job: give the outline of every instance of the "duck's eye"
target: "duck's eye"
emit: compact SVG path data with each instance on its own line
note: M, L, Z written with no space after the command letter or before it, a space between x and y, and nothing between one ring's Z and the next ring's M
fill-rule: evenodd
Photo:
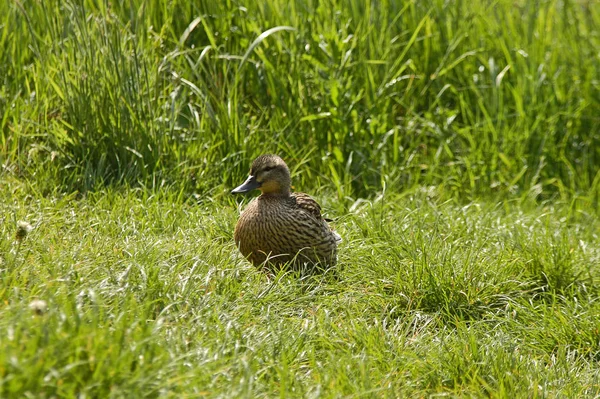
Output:
M274 166L270 166L266 167L262 170L265 172L267 172L272 170L276 167Z

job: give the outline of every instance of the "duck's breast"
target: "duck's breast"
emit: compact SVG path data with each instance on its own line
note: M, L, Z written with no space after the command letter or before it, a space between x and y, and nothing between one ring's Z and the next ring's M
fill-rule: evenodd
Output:
M295 198L283 199L273 199L266 197L259 197L252 202L241 215L234 234L235 240L243 255L247 257L254 263L264 261L267 255L276 256L276 261L287 262L301 251L312 262L318 258L329 262L331 257L335 257L337 243L334 235L327 224L322 218L318 218L312 213L298 207Z

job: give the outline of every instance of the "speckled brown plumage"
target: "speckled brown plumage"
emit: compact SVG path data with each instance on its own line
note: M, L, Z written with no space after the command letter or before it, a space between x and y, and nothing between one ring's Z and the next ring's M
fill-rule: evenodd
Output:
M258 188L262 193L259 197L252 201L242 213L236 226L234 235L235 241L241 252L252 264L259 267L265 265L271 269L276 268L287 262L296 270L306 266L317 266L324 268L335 266L337 259L337 245L341 240L340 236L332 230L322 216L320 205L305 193L290 193L291 180L288 167L282 159L275 155L263 155L254 161L251 169L250 176L244 184L233 190L234 193L245 192Z

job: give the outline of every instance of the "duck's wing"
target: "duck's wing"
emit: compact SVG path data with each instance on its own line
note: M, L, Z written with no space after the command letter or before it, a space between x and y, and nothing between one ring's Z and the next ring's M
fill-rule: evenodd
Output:
M310 214L318 220L324 220L321 214L321 208L319 204L312 198L308 194L302 193L293 193L292 196L295 200L296 206Z
M323 218L320 205L312 198L308 195L304 193L293 193L292 196L295 200L296 206L313 216L316 220L324 224L331 232L334 238L337 243L341 242L342 240L341 236L331 228L328 224L328 219Z

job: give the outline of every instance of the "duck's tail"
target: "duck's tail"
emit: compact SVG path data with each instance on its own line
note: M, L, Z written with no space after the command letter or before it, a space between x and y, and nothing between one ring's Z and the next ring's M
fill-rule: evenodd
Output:
M335 239L336 243L338 243L338 244L342 242L343 241L342 237L337 233L338 232L332 231L332 233Z

